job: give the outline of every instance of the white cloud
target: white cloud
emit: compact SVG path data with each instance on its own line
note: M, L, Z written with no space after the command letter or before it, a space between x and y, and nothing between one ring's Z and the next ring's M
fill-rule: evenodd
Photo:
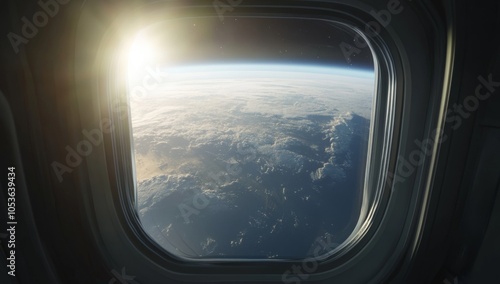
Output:
M350 166L349 146L353 135L365 130L353 129L350 124L354 113L370 119L374 78L359 78L329 74L329 75L296 73L292 77L282 78L278 76L267 78L261 74L256 79L250 71L246 77L235 80L235 73L226 78L217 78L212 73L210 80L199 76L197 82L184 78L178 81L172 81L158 87L141 101L131 103L133 133L136 156L150 162L137 165L138 176L143 178L138 181L138 207L142 218L174 192L192 192L183 196L191 196L199 192L210 198L209 211L218 212L235 209L239 205L234 203L234 188L245 179L252 180L254 193L260 190L255 188L263 180L258 175L240 176L229 174L226 165L244 166L253 164L261 173L310 173L310 182L329 177L337 180L346 176L345 169ZM257 209L248 219L249 228L264 229L273 232L280 229L281 223L271 218L268 213ZM219 245L215 239L209 237L201 241L200 248L208 255ZM300 190L301 199L305 202L312 203L314 193L305 188ZM304 222L292 211L291 221L294 228L302 226ZM280 187L282 199L299 191L290 188ZM228 245L238 247L244 240L244 236L237 236ZM148 228L158 239L163 236L153 228ZM216 182L210 175L223 173ZM312 164L319 168L304 170L306 166ZM171 226L163 233L170 231Z

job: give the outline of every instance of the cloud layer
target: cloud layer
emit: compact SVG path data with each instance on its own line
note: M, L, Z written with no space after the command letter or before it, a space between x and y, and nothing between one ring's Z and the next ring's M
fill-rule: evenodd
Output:
M361 192L342 197L341 189L331 190L347 186L347 179L353 179L352 169L364 167L358 154L366 151L373 92L373 78L314 73L249 71L241 73L224 71L207 74L199 74L193 79L186 74L178 74L140 101L131 103L132 121L138 183L138 210L146 231L165 247L192 256L238 255L251 252L245 249L260 244L261 250L254 251L255 256L276 257L305 255L316 237L335 234L339 242L347 237L353 224L334 216L318 215L330 212L324 199L337 198L336 202L348 204L345 214L355 213ZM193 215L190 224L185 224L178 208L179 204L192 204L195 194L203 194L210 201L207 207ZM276 244L273 236L294 232L296 239L307 240L294 251ZM219 218L225 214L233 214L224 226ZM306 233L314 226L318 231Z

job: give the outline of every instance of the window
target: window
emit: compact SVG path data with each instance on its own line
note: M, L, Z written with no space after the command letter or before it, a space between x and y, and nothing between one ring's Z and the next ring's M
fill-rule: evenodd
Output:
M435 151L424 156L417 167L408 167L419 148L417 141L425 141L439 126L446 99L442 80L448 69L445 58L452 58L451 38L433 3L362 2L345 4L341 1L246 1L224 13L222 21L210 1L139 1L120 11L110 10L105 2L89 2L80 18L75 44L75 78L81 78L77 85L79 121L84 129L100 128L99 122L108 122L114 129L86 160L88 178L79 171L86 212L91 217L95 243L106 255L106 263L114 264L114 268L125 267L142 283L173 282L216 282L307 281L331 283L384 283L406 274L419 247L430 191ZM349 133L347 125L357 116L370 121L365 139L358 139L357 160L351 155L351 169L359 169L354 178L343 177L326 165L333 155L327 152L328 123L341 116L345 120L334 128ZM351 84L355 75L373 90L366 97L342 96L330 90L334 81L322 84L324 78L337 78L348 94L364 88L363 83ZM315 187L331 194L359 193L360 200L342 196L327 196L309 206L317 196L304 201L306 189ZM325 101L353 98L352 104L322 117L333 105L319 101L321 84ZM242 231L261 208L266 210L265 229ZM302 166L301 179L285 173L292 171L297 156ZM311 136L298 135L314 131L318 132L317 149L311 142ZM272 186L257 186L267 175L273 175ZM317 223L308 230L303 228L305 215ZM166 107L159 103L160 97L174 104ZM342 181L357 181L357 186L341 185ZM101 7L113 15L94 13ZM340 223L349 215L356 221ZM300 237L282 232L304 232ZM156 202L156 207L144 206L146 202ZM337 224L328 228L327 218ZM187 135L188 126L197 131ZM293 213L299 218L297 230ZM298 92L306 88L317 92ZM132 44L136 34L139 45ZM235 192L247 195L219 194ZM351 207L351 215L342 211ZM305 191L294 189L299 184Z
M351 52L353 38L361 41L365 38L351 27L333 21L289 18L225 17L182 18L144 28L131 44L128 67L128 94L130 107L136 188L136 207L142 227L150 237L169 253L180 258L199 259L300 259L311 257L326 257L348 245L360 232L375 201L373 197L379 189L376 184L367 185L376 97L376 61L366 42L364 48ZM318 243L327 244L318 249Z

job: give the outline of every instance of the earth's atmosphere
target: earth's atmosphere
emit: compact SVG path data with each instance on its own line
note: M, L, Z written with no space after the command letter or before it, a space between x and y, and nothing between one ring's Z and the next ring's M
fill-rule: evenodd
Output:
M313 256L315 241L324 240L337 245L346 240L353 231L358 221L361 201L374 88L373 73L307 66L239 65L235 66L203 66L180 69L163 77L161 82L139 99L131 97L131 108L136 168L138 209L143 228L151 237L168 251L182 257L195 258L254 258L295 259Z

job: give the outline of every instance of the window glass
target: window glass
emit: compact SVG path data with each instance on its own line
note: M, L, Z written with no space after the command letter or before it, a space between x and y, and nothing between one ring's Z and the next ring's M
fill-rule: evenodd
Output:
M347 240L356 230L359 223L364 191L375 89L374 59L367 45L357 44L362 38L347 27L327 21L284 18L215 18L192 18L166 22L147 28L136 37L130 50L128 68L128 94L130 106L136 179L137 208L143 228L151 238L173 255L194 259L299 259L328 253Z

